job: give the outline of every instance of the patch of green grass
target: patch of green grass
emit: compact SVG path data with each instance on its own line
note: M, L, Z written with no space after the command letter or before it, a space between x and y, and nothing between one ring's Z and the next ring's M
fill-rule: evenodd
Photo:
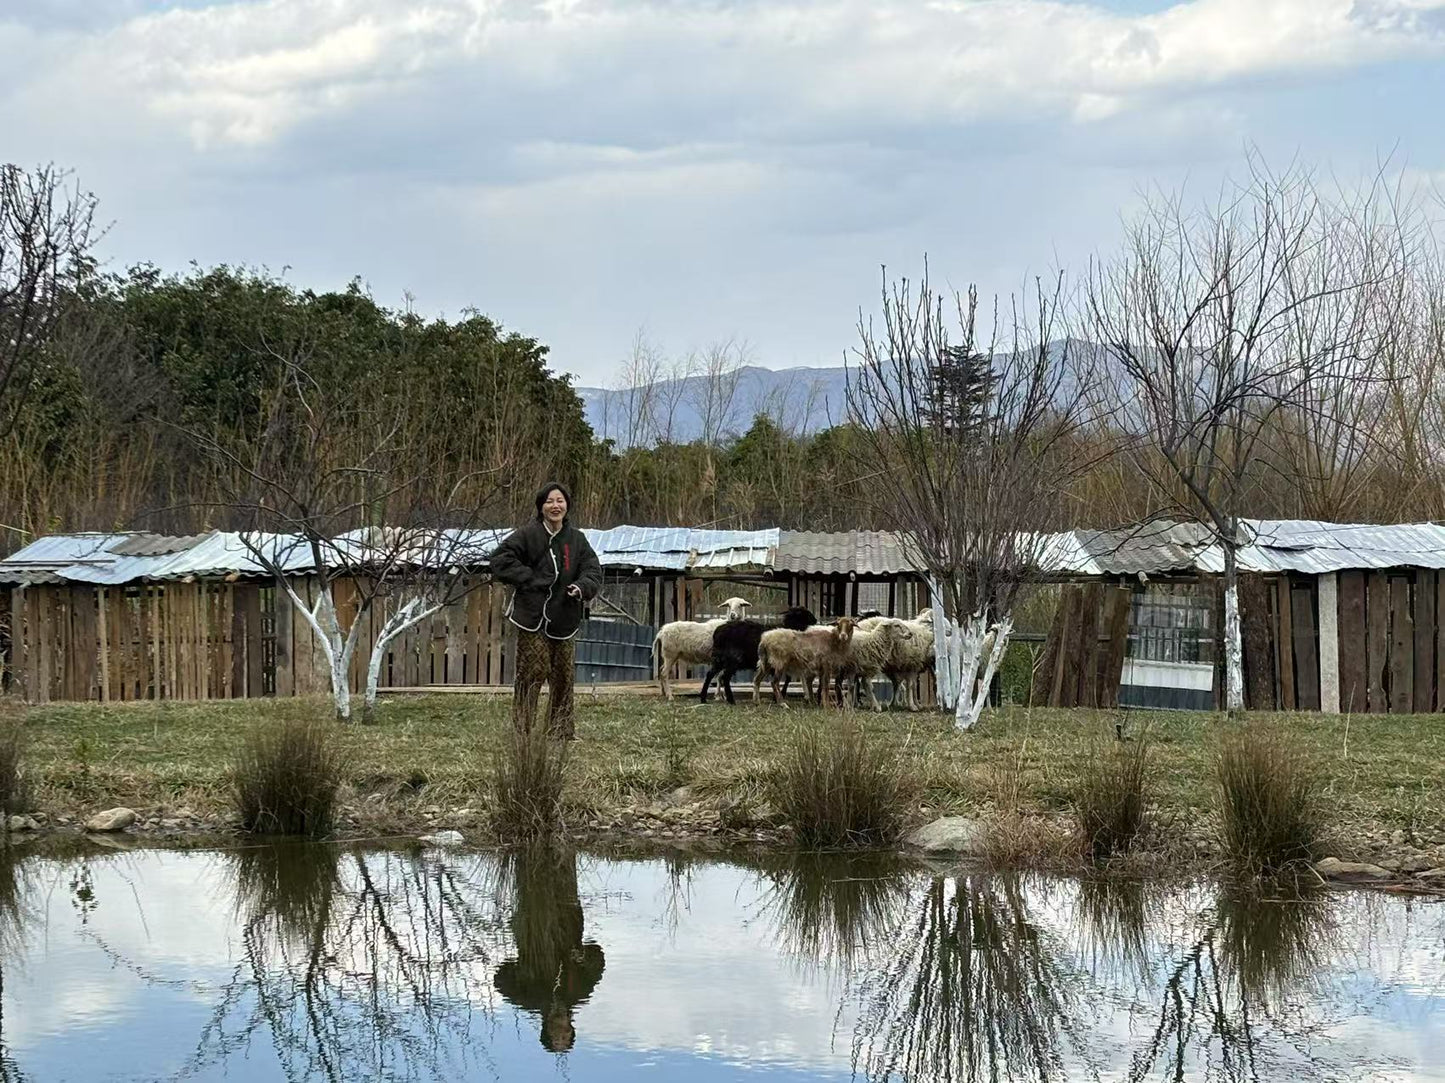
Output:
M183 803L202 813L230 809L226 772L252 722L290 718L330 719L324 699L287 699L207 703L48 704L28 708L26 764L35 806L52 813L85 813L120 804L139 809ZM713 705L701 710L694 701L582 695L578 697L578 735L565 782L567 808L600 809L662 795L679 776L698 793L759 799L798 719L821 716L817 709ZM1008 708L986 714L972 733L958 734L947 717L928 712L857 713L856 722L878 747L895 751L919 783L931 814L992 813L1000 808L990 780L1001 764L1018 773L1017 804L1024 814L1045 814L1065 807L1093 733L1111 733L1117 712ZM1314 758L1318 790L1342 839L1406 828L1416 846L1445 845L1445 729L1434 716L1337 716L1290 714L1276 717ZM397 824L405 823L401 801L446 807L474 807L491 774L487 766L510 733L510 697L449 694L384 699L377 725L347 728L343 780L361 796L382 792ZM1202 822L1218 808L1213 780L1221 720L1209 713L1128 713L1125 734L1149 728L1154 803L1167 819L1186 825ZM1246 725L1267 724L1276 716L1250 714ZM85 742L84 782L75 749ZM414 777L426 780L418 796L408 786Z
M23 767L26 749L26 739L23 710L12 703L0 704L0 815L8 816L28 810L31 798L29 781Z

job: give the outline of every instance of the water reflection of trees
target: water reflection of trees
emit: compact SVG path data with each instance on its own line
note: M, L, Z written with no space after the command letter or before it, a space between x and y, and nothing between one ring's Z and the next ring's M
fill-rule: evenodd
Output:
M867 972L859 989L861 1006L854 1042L854 1070L870 1080L901 1079L939 1081L1063 1077L1066 1046L1081 1051L1074 1032L1078 1003L1083 991L1082 975L1070 966L1054 938L1036 921L1021 881L1010 876L933 877L911 902L906 916L889 934L890 952Z
M1153 1029L1131 1058L1129 1079L1158 1077L1183 1078L1198 1071L1207 1079L1242 1080L1327 1077L1345 1068L1327 1062L1317 1039L1334 1024L1316 993L1319 976L1335 946L1334 896L1321 891L1302 891L1296 886L1247 885L1221 887L1210 906L1198 913L1195 932L1163 967L1158 981L1141 986L1141 1001L1151 993L1156 1006Z
M802 853L758 856L752 864L766 887L758 906L770 922L779 946L790 955L811 965L850 972L859 960L875 953L901 916L911 891L910 865L902 856L888 853Z
M197 1073L247 1048L258 1033L268 1035L288 1079L447 1078L466 1072L465 1060L485 1054L475 1029L487 1025L491 987L487 974L506 936L496 908L494 866L481 859L458 860L394 851L349 851L323 845L281 844L239 850L230 859L241 926L242 955L203 1032L186 1074Z
M22 1083L27 1078L13 1057L6 1039L5 1016L6 975L20 962L26 941L26 927L32 916L27 867L8 843L0 846L0 1083Z

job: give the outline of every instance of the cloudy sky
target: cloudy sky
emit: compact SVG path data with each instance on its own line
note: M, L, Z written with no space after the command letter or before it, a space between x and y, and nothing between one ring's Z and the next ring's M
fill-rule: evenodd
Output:
M306 287L335 288L359 274L381 302L451 315L470 305L552 345L554 365L590 383L610 383L638 328L672 355L729 337L748 341L755 361L773 367L839 363L859 311L876 297L880 267L916 271L926 253L937 277L999 291L1118 243L1120 217L1149 185L1208 192L1254 144L1274 164L1297 157L1346 178L1368 174L1383 158L1422 177L1445 176L1445 0L588 0L104 0L3 0L0 12L0 159L69 165L101 199L111 263L263 265Z

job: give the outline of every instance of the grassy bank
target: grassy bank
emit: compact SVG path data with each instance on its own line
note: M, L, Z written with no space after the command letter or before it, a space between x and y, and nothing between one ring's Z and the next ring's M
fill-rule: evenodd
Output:
M780 824L766 803L767 784L801 710L589 697L579 701L579 741L572 747L564 803L570 828L622 835L765 831ZM255 718L328 714L320 700L211 704L52 705L28 709L27 768L33 804L54 825L118 804L132 807L154 826L182 829L225 822L231 813L226 774ZM405 832L431 826L483 829L495 754L508 732L509 700L452 695L390 701L376 726L347 728L342 736L345 773L339 834ZM1119 713L1011 709L986 715L975 733L958 735L941 715L858 715L868 734L896 748L920 795L917 821L943 814L1012 811L1061 822L1093 741L1112 741ZM1286 725L1311 751L1319 769L1333 853L1349 858L1445 848L1445 727L1437 717L1290 715ZM1211 714L1128 714L1126 735L1148 726L1154 826L1145 847L1207 861L1214 850L1214 761L1227 724Z

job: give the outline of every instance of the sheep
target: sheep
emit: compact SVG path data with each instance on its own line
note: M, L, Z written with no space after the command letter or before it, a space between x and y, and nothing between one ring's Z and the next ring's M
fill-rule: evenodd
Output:
M895 703L906 699L909 711L918 711L918 706L912 694L912 680L923 673L933 671L935 665L933 611L926 607L908 624L914 635L909 639L895 644L893 653L882 672L890 679ZM996 626L989 629L980 646L979 659L986 660L993 648L997 631Z
M741 619L743 610L753 603L738 597L730 597L721 604L727 612L727 617L703 621L676 621L667 623L660 628L653 641L653 657L658 660L658 677L663 695L669 701L673 699L669 673L675 664L708 664L712 655L712 637L716 629L726 622Z
M752 667L756 664L760 640L767 628L760 622L753 620L728 621L714 631L711 665L703 681L701 700L706 704L709 686L715 675L729 705L736 701L731 688L731 678L738 670ZM782 614L781 627L794 630L803 630L817 623L814 613L803 607L792 607Z
M795 672L803 677L805 700L811 703L812 695L808 680L813 674L820 678L819 699L826 704L834 674L844 663L848 646L853 636L857 622L855 618L843 617L831 626L813 627L803 631L787 629L773 629L764 633L759 644L757 666L754 679L754 696L758 696L761 677L764 672L770 673L775 702L781 703L780 679Z
M906 646L907 642L916 635L913 623L894 618L874 617L860 621L850 640L843 664L838 672L836 690L841 701L843 694L843 679L850 676L862 681L870 705L874 711L882 711L873 688L873 681Z

